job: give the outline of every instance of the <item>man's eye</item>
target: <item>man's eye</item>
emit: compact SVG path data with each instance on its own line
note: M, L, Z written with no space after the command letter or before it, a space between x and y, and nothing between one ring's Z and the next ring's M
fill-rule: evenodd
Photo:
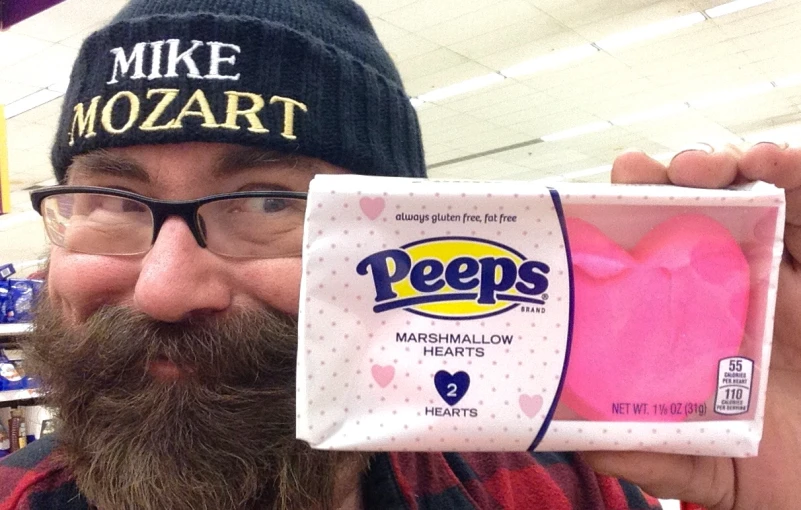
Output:
M122 205L122 211L125 212L143 213L147 212L148 208L144 204L131 200L123 200Z
M279 212L283 210L287 207L286 201L282 199L270 198L263 198L265 199L260 199L262 203L261 208L264 212L271 213Z
M276 213L285 210L287 206L286 200L278 198L266 197L256 197L243 200L238 200L231 203L231 207L229 207L228 212L239 213L239 212L258 213Z

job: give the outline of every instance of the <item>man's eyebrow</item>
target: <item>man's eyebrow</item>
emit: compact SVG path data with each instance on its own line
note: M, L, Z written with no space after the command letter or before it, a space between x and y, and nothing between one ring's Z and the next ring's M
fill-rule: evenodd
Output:
M241 146L228 151L219 158L213 170L213 175L218 178L230 176L239 172L255 168L275 166L279 164L283 167L288 166L294 167L298 165L298 159L290 155L276 151L255 147Z
M87 177L101 175L115 177L121 177L136 180L145 183L149 183L150 179L148 174L141 165L131 159L103 150L98 150L80 156L75 158L67 173L68 179L76 175Z

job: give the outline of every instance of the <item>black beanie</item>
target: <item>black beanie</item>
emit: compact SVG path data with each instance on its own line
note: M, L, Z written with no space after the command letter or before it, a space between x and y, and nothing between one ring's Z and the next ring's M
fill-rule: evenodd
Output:
M74 156L101 148L196 141L250 145L318 158L359 174L425 177L423 150L417 117L404 90L398 72L379 41L364 10L350 0L131 0L108 25L85 40L73 69L52 154L52 161L58 181L62 182Z

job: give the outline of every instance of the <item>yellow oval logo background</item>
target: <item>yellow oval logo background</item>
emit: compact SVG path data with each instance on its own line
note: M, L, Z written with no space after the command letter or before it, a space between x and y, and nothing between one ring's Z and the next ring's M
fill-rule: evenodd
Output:
M469 257L477 260L485 257L504 258L511 259L518 268L526 259L522 254L501 244L474 238L459 238L437 238L414 242L401 247L412 258L412 266L424 259L434 259L440 261L446 268L452 260L461 257ZM421 304L410 306L405 309L428 317L450 319L472 319L495 315L516 306L516 303L497 300L493 305L481 304L474 300L447 301ZM422 295L411 284L409 277L393 285L393 291L398 294L397 300ZM467 292L478 292L478 287L473 291L459 291L448 286L447 282L443 288L428 295L463 294ZM504 292L513 295L522 295L514 287ZM496 268L495 280L499 281L501 277L501 268ZM395 267L391 265L390 270L395 272ZM480 273L474 277L480 279Z

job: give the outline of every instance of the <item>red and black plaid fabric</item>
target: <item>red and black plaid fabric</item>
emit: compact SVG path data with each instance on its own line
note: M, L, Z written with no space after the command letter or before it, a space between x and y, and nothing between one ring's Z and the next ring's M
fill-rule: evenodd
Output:
M363 502L367 510L489 510L493 509L582 510L602 509L619 510L650 510L659 508L658 502L627 482L595 474L575 453L391 453L376 455L369 470L363 476ZM88 510L88 503L79 493L73 480L53 459L54 440L45 438L0 461L0 510Z

